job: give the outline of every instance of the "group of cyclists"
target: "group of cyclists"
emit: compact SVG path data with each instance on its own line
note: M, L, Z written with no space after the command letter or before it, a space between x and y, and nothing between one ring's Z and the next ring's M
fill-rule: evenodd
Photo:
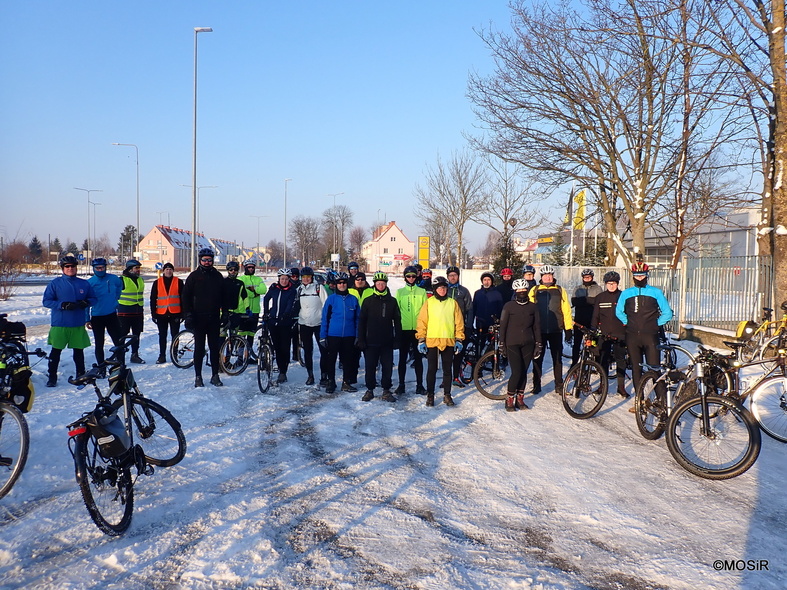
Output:
M205 354L210 354L211 385L222 386L218 358L223 328L231 325L251 340L260 321L266 323L272 340L280 384L286 382L290 362L297 359L299 342L307 374L306 385L316 384L330 394L337 390L337 359L341 372L341 391L356 392L361 358L365 364L364 401L372 401L379 386L382 401L393 402L407 390L407 369L414 369L414 394L426 396L426 406L434 406L436 392L442 390L444 405L453 406L452 387L461 387L462 353L469 338L482 348L494 324L499 321L499 343L511 367L505 410L528 409L524 399L528 373L532 364L531 395L541 394L544 351L550 350L556 393L563 393L563 341L572 342L572 364L579 359L582 327L600 330L606 337L601 360L606 369L616 360L618 395L629 397L625 387L626 349L631 357L635 388L641 375L640 360L658 363L658 331L673 315L661 290L648 285L648 265L639 261L632 266L633 286L621 292L618 272L607 272L599 286L591 269L582 270L582 282L570 292L556 282L556 269L548 264L540 266L538 282L535 267L527 263L516 280L512 268L502 268L498 285L492 272L481 274L481 287L472 294L460 281L460 268L449 265L444 276L432 277L432 271L413 264L404 268L404 286L391 293L386 272L374 272L369 281L357 262L350 261L345 272L327 271L324 282L316 280L312 267L278 269L277 280L267 288L253 261L226 263L226 277L214 267L215 253L209 247L199 251L199 265L184 281L174 275L174 266L167 262L152 285L148 301L151 318L158 328L159 353L156 363L166 363L167 337L174 338L183 326L195 333L194 387L203 387L202 371ZM87 330L94 334L96 362L103 362L105 333L116 343L129 333L138 335L143 331L144 288L139 260L128 260L120 277L108 273L105 258L92 260L93 274L87 281L76 276L77 262L72 255L59 260L63 274L48 284L42 301L51 311L50 347L47 387L56 387L61 350L72 348L77 377L85 372L84 349L91 345ZM130 359L134 363L143 363L136 340ZM397 388L393 388L394 351L398 351ZM319 382L315 373L315 349L318 353ZM441 382L437 385L438 366L442 365Z

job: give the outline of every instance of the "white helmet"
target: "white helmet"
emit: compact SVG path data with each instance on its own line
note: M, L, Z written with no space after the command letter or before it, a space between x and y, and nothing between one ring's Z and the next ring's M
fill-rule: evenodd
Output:
M550 274L555 275L555 269L552 265L546 264L540 268L540 275L542 276L546 274Z
M512 290L516 291L529 288L528 282L524 279L517 279L513 281L512 286Z
M277 276L281 277L281 276L285 275L289 277L293 276L292 275L291 269L287 268L280 268L277 273Z

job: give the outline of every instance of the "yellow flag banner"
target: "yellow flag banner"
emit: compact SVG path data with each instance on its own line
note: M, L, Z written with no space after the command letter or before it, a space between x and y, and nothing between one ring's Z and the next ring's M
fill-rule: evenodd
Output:
M574 199L573 229L578 230L583 230L585 226L586 208L586 190L582 189L575 194Z

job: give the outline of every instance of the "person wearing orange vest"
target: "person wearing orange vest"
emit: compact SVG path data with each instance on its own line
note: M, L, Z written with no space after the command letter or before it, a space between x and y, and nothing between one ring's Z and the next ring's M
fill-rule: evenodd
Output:
M168 329L173 340L179 332L182 319L181 298L184 283L181 279L174 276L174 265L168 262L163 265L163 275L153 282L150 297L151 320L158 326L159 342L159 354L156 364L166 363L167 335Z

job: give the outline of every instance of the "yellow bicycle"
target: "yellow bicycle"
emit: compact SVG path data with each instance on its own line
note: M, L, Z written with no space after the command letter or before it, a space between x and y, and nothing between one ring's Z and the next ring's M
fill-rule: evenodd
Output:
M781 309L784 313L780 319L772 319L774 309L770 308L763 308L763 316L759 324L751 320L740 322L737 329L736 337L745 344L740 351L741 359L745 362L749 362L755 359L768 357L770 349L775 351L779 336L787 332L787 300L781 304Z

